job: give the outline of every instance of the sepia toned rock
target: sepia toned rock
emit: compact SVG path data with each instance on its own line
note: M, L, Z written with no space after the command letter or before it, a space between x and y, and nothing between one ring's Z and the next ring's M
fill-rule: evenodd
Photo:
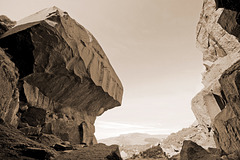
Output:
M15 65L6 54L2 48L0 48L0 66L1 64L0 71L0 118L4 120L5 122L10 124L14 126L17 126L18 122L18 118L16 114L17 114L19 107L18 101L19 97L19 92L17 86L19 76L18 71L18 70Z
M232 0L228 1L220 0L204 0L202 11L197 28L197 46L203 51L203 62L206 67L203 77L202 83L204 84L204 88L192 101L192 109L199 123L207 127L210 126L214 133L214 139L219 150L226 155L222 155L222 159L239 159L240 147L239 137L240 111L239 107L240 103L239 99L240 95L239 89L240 61L240 45L239 40L240 36L239 1Z
M168 158L166 154L163 150L160 145L156 145L158 146L153 146L150 148L146 150L139 153L140 154L135 154L130 158L126 159L129 160L133 159L140 160L146 160L153 159L164 160L168 160Z
M8 103L12 105L1 110L2 118L15 124L20 123L19 128L28 134L30 134L29 128L41 126L41 133L53 134L65 141L69 141L73 144L79 144L83 143L89 145L97 143L96 139L94 135L95 129L94 124L96 117L101 115L107 110L121 105L123 91L123 87L120 81L102 48L92 34L81 25L74 20L65 12L56 7L51 7L38 12L17 22L16 26L13 27L0 36L0 45L11 58L11 62L5 55L2 60L9 62L9 75L14 75L10 82L4 74L0 78L4 78L2 85L9 86L2 93L7 93L6 97L1 104ZM23 128L22 123L27 123L29 126ZM12 107L16 109L7 110ZM15 117L17 113L19 117ZM20 108L18 113L19 104Z
M0 124L0 159L4 160L7 159L15 160L24 159L52 159L58 155L56 151L50 147L48 147L44 145L25 137L20 131L13 127L12 126Z
M212 127L206 128L206 126L204 126L196 123L191 126L187 128L183 128L183 129L175 133L172 133L166 138L161 142L161 146L164 151L165 153L166 151L167 156L172 158L173 159L177 154L178 156L183 146L183 142L186 140L189 140L195 143L196 143L205 149L212 148L216 148L216 146L213 137L213 132L211 128Z
M4 15L0 15L0 35L1 35L7 31L15 25L17 23L15 21L11 21L8 17Z
M74 150L68 153L64 153L55 159L62 160L69 160L69 159L73 160L77 160L81 159L85 160L89 159L90 160L122 160L121 156L120 155L119 149L117 145L105 146L107 145L103 144L99 143L101 144L96 144L92 146L83 148L79 150Z
M203 6L202 11L200 15L200 19L197 26L197 46L203 53L203 62L206 67L206 73L214 67L214 62L222 57L224 57L229 54L238 52L240 50L240 46L237 38L234 36L228 33L218 22L224 10L223 8L220 8L216 10L216 4L214 0L204 0L203 2ZM204 76L203 78L203 84L205 85L204 80L205 82Z
M183 160L220 160L220 157L216 155L210 153L206 150L197 144L191 141L187 140L186 139L183 143L183 145L182 149L180 153L180 159Z

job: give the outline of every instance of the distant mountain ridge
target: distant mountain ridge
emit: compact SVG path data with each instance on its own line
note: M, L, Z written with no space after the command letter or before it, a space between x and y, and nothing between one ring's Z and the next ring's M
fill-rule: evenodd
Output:
M114 137L103 139L98 140L99 143L104 143L108 145L115 144L117 144L121 146L132 145L144 145L151 144L153 145L162 142L162 140L168 136L169 135L152 135L144 133L131 133L127 134L123 134L117 137Z
M121 156L124 159L130 158L134 154L140 154L138 153L144 151L147 149L153 146L161 143L168 135L153 135L142 133L131 133L127 134L123 134L117 137L114 137L103 139L98 140L99 143L104 143L108 145L116 144L119 145Z

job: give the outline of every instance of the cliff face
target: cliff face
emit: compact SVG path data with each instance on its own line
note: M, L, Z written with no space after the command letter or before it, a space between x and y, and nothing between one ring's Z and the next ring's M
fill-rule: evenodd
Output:
M239 125L240 123L240 99L239 101L240 94L239 89L240 85L239 81L240 57L240 45L239 41L240 35L239 14L240 8L239 1L233 0L229 1L217 0L204 0L201 16L197 28L197 45L203 53L203 62L206 68L205 72L201 75L203 75L202 83L204 84L204 89L193 98L192 103L192 109L199 123L214 131L214 136L217 147L227 154L231 154L235 152L240 153L240 141L239 143L240 131Z
M95 119L109 109L121 105L123 91L123 87L120 81L103 50L92 34L70 17L67 13L62 11L56 7L52 7L41 11L17 22L16 27L0 30L5 33L0 36L0 62L1 66L0 71L0 106L0 118L7 123L16 127L28 136L34 136L44 134L53 134L64 141L68 141L72 144L86 143L88 145L97 144L94 134L95 130L94 124Z

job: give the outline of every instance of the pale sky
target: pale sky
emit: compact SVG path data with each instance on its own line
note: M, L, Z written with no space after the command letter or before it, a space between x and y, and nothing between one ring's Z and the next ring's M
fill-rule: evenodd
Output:
M121 81L124 87L124 93L122 106L113 109L106 112L96 120L96 134L97 139L115 136L122 134L136 132L155 134L170 134L190 125L194 122L195 118L191 110L191 100L201 89L201 72L203 71L202 58L202 53L195 46L195 32L202 5L202 1L198 0L67 0L0 0L0 14L6 15L13 20L19 20L36 12L45 8L56 6L63 10L68 12L70 16L80 23L94 35L104 50Z

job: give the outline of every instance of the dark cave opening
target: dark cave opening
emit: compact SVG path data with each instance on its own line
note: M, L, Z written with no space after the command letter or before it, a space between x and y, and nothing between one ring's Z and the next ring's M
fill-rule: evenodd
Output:
M1 39L0 40L0 47L7 49L5 51L6 53L10 55L11 60L15 63L17 68L18 68L20 76L20 79L32 73L33 73L34 58L33 55L34 46L32 44L30 32L30 29L29 29L22 31L17 33L17 34L10 35Z

